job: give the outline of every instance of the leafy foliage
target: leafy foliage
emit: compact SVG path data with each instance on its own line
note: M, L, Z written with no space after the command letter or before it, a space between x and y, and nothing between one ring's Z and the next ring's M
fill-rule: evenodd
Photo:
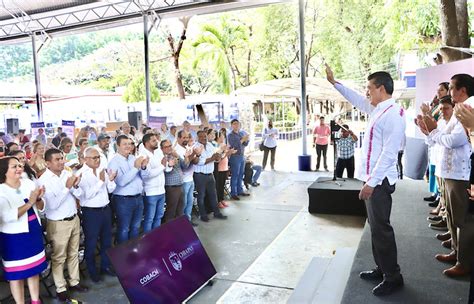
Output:
M145 83L145 76L141 75L134 78L128 85L122 97L125 102L129 103L145 101L146 100ZM160 97L158 89L152 83L150 87L151 97L151 102L160 102Z

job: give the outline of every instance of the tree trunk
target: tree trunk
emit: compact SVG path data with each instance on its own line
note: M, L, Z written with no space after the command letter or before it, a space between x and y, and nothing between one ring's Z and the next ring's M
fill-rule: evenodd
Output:
M175 70L175 77L177 88L179 99L184 100L185 98L185 93L179 66L179 57L175 57L173 58Z
M471 56L459 50L449 47L469 47L468 23L467 6L467 0L440 0L440 20L441 24L442 44L446 47L441 47L440 52L442 58L436 62L442 63L446 63L468 58Z
M167 39L169 43L171 55L172 59L173 57L173 62L175 70L175 77L178 95L181 100L185 100L185 94L184 87L182 82L182 78L179 65L179 59L183 44L186 38L186 34L188 23L191 17L183 17L179 19L183 25L183 29L177 45L175 49L175 41L171 33L168 33Z

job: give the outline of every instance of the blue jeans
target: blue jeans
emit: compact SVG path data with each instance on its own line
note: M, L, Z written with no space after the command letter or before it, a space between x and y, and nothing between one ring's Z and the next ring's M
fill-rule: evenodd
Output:
M114 200L117 219L117 242L122 243L130 239L138 236L141 222L143 214L143 196L139 195L135 197L129 197L117 195L114 195Z
M256 183L258 180L262 170L262 166L258 165L254 165L253 164L252 169L255 171L252 177L252 183Z
M191 220L191 216L193 204L193 194L195 186L194 181L189 181L191 182L184 182L183 185L183 200L184 208L183 213L187 216L189 220Z
M160 195L146 196L144 198L144 233L148 232L153 229L160 226L162 218L164 214L165 198L165 193Z
M244 192L242 184L243 180L245 165L245 160L244 156L240 155L233 155L229 158L229 162L231 171L231 194L232 196L236 196Z
M81 207L82 215L82 223L85 239L85 252L84 252L87 268L90 275L96 275L97 273L95 258L95 252L100 239L100 257L101 255L100 268L103 270L110 267L110 262L106 252L107 249L111 248L112 242L112 214L110 206L108 206L103 209Z

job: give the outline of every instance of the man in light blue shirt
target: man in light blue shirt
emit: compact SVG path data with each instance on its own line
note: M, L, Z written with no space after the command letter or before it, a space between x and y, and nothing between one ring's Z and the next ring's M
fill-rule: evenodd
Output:
M118 244L138 236L144 207L142 194L143 190L143 182L141 176L141 171L146 169L149 159L143 156L137 158L130 154L132 150L132 140L126 135L121 135L117 137L117 154L109 161L108 169L117 173L115 181L116 187L113 193L113 200L118 221L117 226L117 236Z
M217 197L215 180L213 175L214 169L214 163L222 158L221 154L217 153L213 145L207 142L207 135L205 131L198 131L198 145L202 145L203 149L198 162L194 168L194 177L193 175L196 190L198 193L197 199L199 208L200 217L202 221L207 222L209 221L204 203L206 196L214 213L214 218L221 219L225 219L228 217L221 213L217 205Z

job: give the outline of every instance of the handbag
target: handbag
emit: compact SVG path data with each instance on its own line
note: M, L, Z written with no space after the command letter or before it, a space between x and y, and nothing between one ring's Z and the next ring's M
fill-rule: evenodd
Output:
M259 145L259 150L262 151L264 150L264 145L262 141Z

